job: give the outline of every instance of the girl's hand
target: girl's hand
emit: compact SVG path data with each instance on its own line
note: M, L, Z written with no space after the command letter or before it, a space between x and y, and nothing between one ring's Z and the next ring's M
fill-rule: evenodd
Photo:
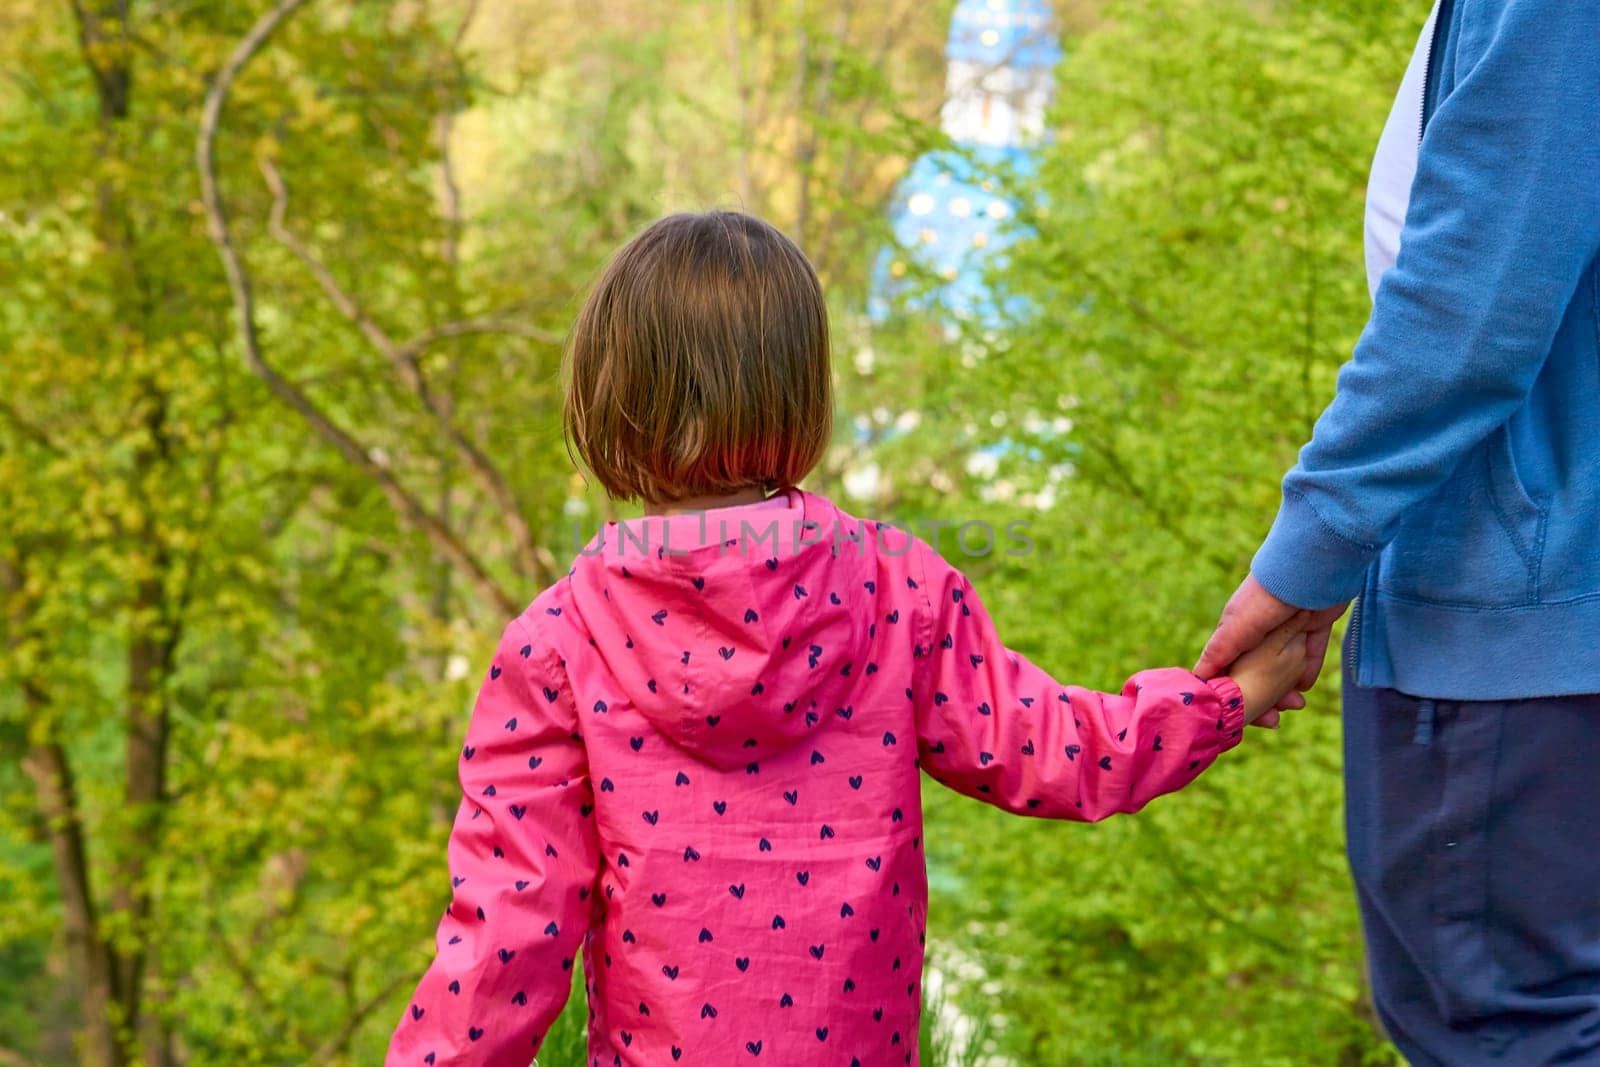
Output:
M1295 689L1305 670L1307 612L1300 611L1267 635L1257 647L1238 657L1228 672L1240 689L1244 699L1246 724L1251 724L1273 709L1284 697Z

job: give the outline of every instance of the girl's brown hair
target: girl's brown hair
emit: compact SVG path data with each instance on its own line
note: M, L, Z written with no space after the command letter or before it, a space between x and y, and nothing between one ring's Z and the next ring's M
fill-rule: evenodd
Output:
M819 282L808 260L794 243L769 224L743 213L715 211L663 217L628 242L608 264L577 317L570 342L563 420L567 441L613 498L665 502L795 484L819 462L831 431L832 404L827 315Z

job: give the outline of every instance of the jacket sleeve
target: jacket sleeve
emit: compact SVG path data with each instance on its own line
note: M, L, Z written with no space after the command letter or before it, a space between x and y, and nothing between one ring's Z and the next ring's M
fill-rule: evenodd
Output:
M1281 510L1252 567L1264 588L1291 604L1316 610L1353 598L1375 556L1394 536L1405 512L1440 488L1471 450L1509 420L1530 393L1581 278L1600 245L1600 127L1594 102L1600 99L1600 5L1566 0L1504 0L1462 5L1455 36L1459 79L1431 116L1420 151L1397 264L1382 277L1369 323L1338 380L1336 395L1284 483Z
M545 1032L567 1002L573 979L573 961L588 927L598 855L585 750L576 732L574 705L554 651L541 643L519 619L507 625L474 706L458 765L462 795L447 846L453 896L436 930L436 956L421 979L392 1036L385 1065L496 1065L528 1067Z
M1019 654L1005 648L969 580L921 542L913 542L914 559L922 563L919 585L926 607L926 627L916 650L918 666L913 690L921 765L937 782L1017 814L1095 822L1118 812L1135 812L1155 797L1184 787L1241 738L1245 710L1238 686L1226 676L1208 682L1178 667L1135 674L1117 695L1062 684Z

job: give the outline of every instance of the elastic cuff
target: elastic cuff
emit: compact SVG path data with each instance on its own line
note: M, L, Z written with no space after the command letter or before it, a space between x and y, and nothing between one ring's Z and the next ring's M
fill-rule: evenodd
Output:
M1380 549L1351 541L1332 530L1301 493L1285 489L1283 501L1270 532L1254 556L1251 569L1258 582L1273 596L1296 607L1319 610L1349 601L1361 591L1367 569Z
M1241 689L1231 677L1221 676L1206 682L1221 704L1222 712L1218 727L1222 737L1219 751L1225 751L1239 744L1242 739L1245 717L1244 699Z

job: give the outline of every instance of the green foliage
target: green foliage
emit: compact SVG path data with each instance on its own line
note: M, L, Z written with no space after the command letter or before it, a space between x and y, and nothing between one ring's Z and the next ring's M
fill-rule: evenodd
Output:
M888 193L909 158L935 144L949 6L624 1L619 4L394 2L304 6L240 74L217 136L218 182L255 296L263 357L483 563L488 582L522 603L573 554L573 531L614 513L569 467L557 420L559 346L577 301L611 247L663 210L740 203L795 232L818 263L834 308L842 429L816 484L844 497L845 474L876 463L887 490L848 504L889 517L1028 522L1033 554L962 559L1011 644L1075 683L1111 688L1140 666L1189 662L1274 511L1277 480L1325 399L1366 314L1358 245L1365 167L1422 11L1362 0L1062 3L1072 34L1040 177L1017 188L1034 231L994 277L1034 310L996 335L905 318L869 329L858 312ZM79 825L99 945L146 976L139 1016L116 1035L147 1064L374 1063L427 960L448 885L443 859L472 679L504 619L386 488L252 373L240 348L233 301L203 214L194 147L208 80L269 3L133 3L94 2L75 5L15 0L0 17L0 152L27 163L0 172L0 746L0 1051L42 1064L92 1062L90 1006L62 842ZM1017 820L928 786L933 981L922 1044L925 1063L1101 1064L1385 1063L1366 1002L1340 830L1336 691L1330 683L1276 735L1257 731L1184 795L1096 828ZM582 1063L586 1013L580 986L539 1057L544 1067ZM69 820L46 802L52 752L72 770ZM432 405L383 348L409 339ZM140 761L143 722L162 723L158 781ZM512 505L487 488L462 442L490 456ZM975 449L1010 442L994 469L970 464ZM121 71L131 91L108 111L107 87Z

